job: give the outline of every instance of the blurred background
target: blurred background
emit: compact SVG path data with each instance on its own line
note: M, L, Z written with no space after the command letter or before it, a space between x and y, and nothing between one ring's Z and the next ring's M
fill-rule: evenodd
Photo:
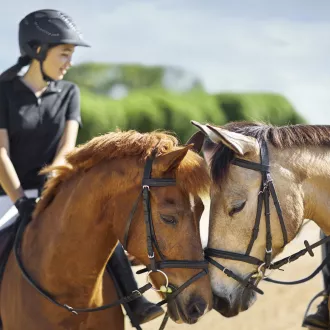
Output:
M15 63L19 53L17 36L19 20L33 10L52 7L63 10L74 18L92 49L77 48L74 58L75 65L65 78L76 82L81 88L84 126L79 135L79 142L83 142L96 135L119 127L123 129L133 128L143 131L159 128L173 130L183 143L196 129L189 123L191 119L218 124L222 124L230 120L262 120L276 124L301 123L325 124L330 122L328 106L330 102L330 69L328 58L330 50L330 2L326 0L280 0L275 2L260 0L235 0L231 1L215 0L125 0L76 2L72 0L59 0L53 3L42 0L11 0L1 10L0 31L1 48L0 57L0 69L3 70Z
M0 23L0 71L4 70L15 63L19 55L18 40L18 23L28 13L34 10L49 8L62 10L75 19L92 49L77 48L74 57L74 65L65 78L78 84L81 90L83 126L79 134L79 144L95 136L118 128L145 131L164 129L174 131L183 143L197 130L190 123L191 119L220 125L233 120L259 120L280 125L301 123L318 124L330 124L330 68L329 64L330 42L330 2L326 0L279 0L275 1L255 0L131 0L99 0L87 1L59 0L52 2L41 0L3 0ZM225 319L213 311L204 317L201 322L193 326L169 324L168 329L261 329L292 330L300 329L304 311L311 297L321 289L321 276L301 286L283 287L266 283L262 287L266 292L251 309L232 319ZM309 274L320 262L319 252L314 258L306 257L289 266L286 273L273 276L282 279L297 279ZM303 248L303 239L308 238L312 243L318 239L319 231L315 224L309 223L298 238L288 247L288 254ZM156 329L160 323L158 319L145 325L142 329ZM207 214L203 214L202 233L207 235ZM144 277L138 278L139 282L144 283ZM155 295L151 299L159 301Z

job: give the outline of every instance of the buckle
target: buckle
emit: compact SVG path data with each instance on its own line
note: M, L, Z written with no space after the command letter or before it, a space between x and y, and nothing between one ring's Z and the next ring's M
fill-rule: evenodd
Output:
M78 312L73 309L74 308L66 304L62 305L70 312L75 315L78 315Z
M267 254L271 254L273 252L272 248L272 246L270 250L267 250L267 247L265 250Z
M135 290L131 292L133 293L131 294L137 294L139 298L141 295L142 297L142 293L138 290Z

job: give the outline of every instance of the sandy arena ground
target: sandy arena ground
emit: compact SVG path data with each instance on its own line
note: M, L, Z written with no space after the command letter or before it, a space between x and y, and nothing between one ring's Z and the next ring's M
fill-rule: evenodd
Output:
M166 327L167 330L178 329L182 330L186 329L195 330L209 330L213 329L222 330L292 330L307 329L301 327L302 319L306 309L307 305L312 297L322 289L322 278L321 273L307 283L293 286L286 286L262 282L259 287L265 292L264 296L259 296L258 300L248 311L244 312L233 318L227 319L222 316L213 310L207 314L195 325L177 324L170 320ZM294 280L302 278L312 273L321 261L321 249L317 247L313 258L307 254L290 265L284 267L285 272L277 272L273 273L272 277L280 280ZM303 240L308 239L310 245L319 239L319 229L313 222L309 222L305 226L299 236L292 242L288 246L280 257L286 256L296 252L304 248ZM142 330L156 330L160 326L161 317L142 326ZM160 300L156 293L149 290L145 295L152 301L157 302ZM205 233L207 226L205 215L201 228L205 240ZM145 283L145 276L141 275L136 277L140 285ZM129 321L126 316L126 329L133 329ZM316 309L315 303L312 312ZM139 267L134 267L135 272Z

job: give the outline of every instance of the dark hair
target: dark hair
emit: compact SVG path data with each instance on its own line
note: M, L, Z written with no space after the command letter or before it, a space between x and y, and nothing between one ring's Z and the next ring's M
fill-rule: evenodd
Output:
M17 63L2 73L1 72L0 78L0 82L3 81L8 81L14 79L22 68L25 66L30 64L31 60L31 58L27 56L19 57Z

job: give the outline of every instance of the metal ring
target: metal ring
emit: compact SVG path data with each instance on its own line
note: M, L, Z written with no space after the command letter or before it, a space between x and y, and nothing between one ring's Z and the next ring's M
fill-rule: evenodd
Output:
M266 269L265 270L265 274L264 272L263 278L267 278L273 273L274 269L270 269L268 268ZM266 274L266 271L269 270L269 274Z
M261 268L267 264L264 262L258 267L257 271L258 273L262 273L262 272Z
M263 279L264 278L264 274L261 269L262 267L266 265L265 261L264 263L261 264L257 269L257 270L251 277L255 278L259 278Z
M264 272L262 272L261 268L267 264L265 262L263 263L258 267L257 271L256 276L253 277L261 277L262 279L267 278L273 273L274 269L267 268L266 267ZM266 274L267 269L268 270L270 271L269 274Z
M261 278L262 280L263 276L263 273L258 271L254 273L251 275L251 278Z
M152 270L147 273L147 277L146 279L148 283L152 285L151 289L158 292L162 292L161 291L160 289L156 289L153 285L150 280L150 274L154 272L154 270L153 272ZM166 273L160 270L156 270L155 272L157 272L161 273L164 277L166 281L165 287L168 288L169 281L167 276Z

